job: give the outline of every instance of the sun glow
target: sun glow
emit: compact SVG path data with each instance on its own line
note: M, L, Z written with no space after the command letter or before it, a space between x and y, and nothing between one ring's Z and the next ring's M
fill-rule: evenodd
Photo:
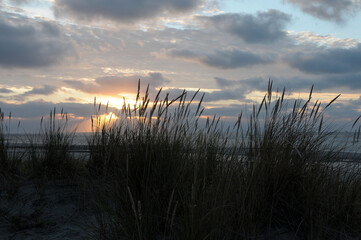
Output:
M93 115L92 118L92 126L99 127L103 126L104 125L111 124L118 120L120 118L117 115L112 112L108 112L100 115Z
M128 95L124 95L123 97L116 98L118 97L101 97L97 98L97 102L102 104L103 105L109 104L108 105L109 107L113 107L121 110L125 103L126 106L130 105L130 108L133 109L135 104L136 104L136 96L131 94Z

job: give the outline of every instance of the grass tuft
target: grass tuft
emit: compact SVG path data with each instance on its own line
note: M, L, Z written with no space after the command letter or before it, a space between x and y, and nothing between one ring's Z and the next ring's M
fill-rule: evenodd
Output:
M276 233L284 231L297 239L337 239L343 236L361 236L360 204L361 198L359 170L336 163L338 154L342 146L332 146L332 133L324 120L325 112L338 97L332 100L323 107L320 102L311 103L312 89L308 101L296 100L292 105L284 98L285 90L281 93L274 93L270 81L268 91L260 105L254 107L244 128L242 113L232 129L224 129L217 116L207 119L204 124L200 123L203 111L202 102L194 102L196 95L188 97L186 92L171 100L167 94L164 99L160 99L161 89L152 102L147 91L141 100L137 96L137 104L132 108L124 103L116 121L103 122L93 121L101 124L95 126L90 143L91 157L88 165L94 175L102 178L96 200L100 213L97 231L99 239L118 239L122 237L129 239L250 239L259 238L268 239Z
M29 135L30 148L27 155L29 159L25 163L25 168L30 178L40 179L45 182L49 180L71 180L81 173L83 163L76 159L74 157L71 151L71 148L76 131L69 128L67 114L62 109L60 113L57 113L55 107L50 113L48 118L41 118L40 125L40 132L36 135Z
M140 81L135 106L124 103L118 113L108 112L108 105L104 106L94 100L94 114L92 118L92 133L88 140L89 153L88 158L77 159L71 152L75 131L69 128L66 113L52 110L47 118L41 119L41 132L31 142L28 159L20 162L10 160L6 135L5 115L0 114L0 173L2 178L13 172L44 181L61 179L76 180L84 193L82 200L95 203L96 222L92 230L94 239L185 239L189 240L208 239L277 239L282 236L294 239L359 239L361 235L361 175L359 164L352 162L340 162L340 155L344 146L335 144L334 138L335 134L328 122L326 113L339 96L324 104L312 100L313 85L307 100L296 100L292 102L286 99L286 91L274 92L270 80L267 92L259 105L254 105L248 116L241 113L233 126L226 127L219 116L207 117L203 115L203 96L198 91L190 97L186 91L173 98L159 90L154 99L150 99L149 86L142 97ZM359 141L360 127L355 132L353 142ZM351 126L357 129L358 117Z

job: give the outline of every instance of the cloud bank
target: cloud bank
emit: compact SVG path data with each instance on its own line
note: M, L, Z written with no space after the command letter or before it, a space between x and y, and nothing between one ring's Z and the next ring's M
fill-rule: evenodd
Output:
M30 2L34 0L10 0L9 2L14 4L17 5L25 4Z
M233 69L238 68L247 67L260 64L268 64L274 61L265 56L261 56L248 51L242 51L237 49L233 49L217 50L213 53L205 55L199 54L189 50L184 49L182 50L173 49L168 51L167 55L171 57L183 59L188 60L195 61L207 66L222 69Z
M68 80L64 82L72 88L87 93L92 94L96 94L116 96L121 93L135 93L137 90L137 85L140 78L142 85L149 84L153 88L161 86L170 81L161 74L159 73L150 73L146 76L135 75L122 77L114 76L109 76L96 78L94 82L87 82L75 80Z
M300 8L304 12L313 16L320 19L341 23L345 21L351 16L361 9L361 2L358 0L301 0L303 1L297 0L283 0Z
M319 51L315 51L310 53L305 53L299 52L290 56L284 57L285 61L289 63L290 66L299 70L306 73L318 74L322 74L327 73L333 74L350 73L361 72L361 44L359 44L355 47L349 48L348 49L342 48L327 48L323 50Z
M13 93L13 91L9 89L5 88L0 88L0 93L5 93L5 94L9 93Z
M58 88L53 86L47 85L39 87L35 87L31 90L19 95L14 96L15 99L19 101L21 101L25 100L25 98L36 95L40 95L47 96L52 94L56 92Z
M58 26L54 23L43 21L32 22L25 19L18 19L15 21L9 18L3 17L0 11L0 66L7 67L15 67L28 68L50 66L59 63L67 56L71 54L72 49L72 45L62 34Z
M286 36L286 31L284 30L287 24L291 21L291 16L277 10L269 10L265 12L258 12L256 15L239 13L231 13L221 14L209 17L199 17L199 18L207 21L211 25L221 31L224 31L241 38L248 43L271 43L283 38Z
M114 20L127 23L145 19L147 19L161 15L165 13L174 13L172 14L180 13L194 9L203 1L199 0L136 0L138 1L130 0L55 0L53 9L56 16L70 16L79 20L91 20L100 18Z

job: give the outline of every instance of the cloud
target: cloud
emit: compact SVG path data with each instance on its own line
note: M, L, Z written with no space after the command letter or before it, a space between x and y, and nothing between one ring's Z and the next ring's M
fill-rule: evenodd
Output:
M205 102L217 101L224 100L244 100L245 98L245 94L248 92L244 89L240 88L237 88L233 89L226 89L218 91L215 91L210 93L206 93L204 98Z
M75 89L86 93L93 94L110 95L115 96L121 93L133 93L137 91L137 85L140 78L142 85L149 84L152 88L159 87L170 81L160 73L150 73L146 76L135 75L122 77L114 76L99 77L93 82L87 82L75 80L69 80L65 81L66 84Z
M216 50L214 53L203 56L189 50L180 50L175 49L168 51L167 55L173 57L188 60L196 61L205 65L212 67L223 69L233 69L238 68L247 67L260 64L267 64L273 62L272 60L266 57L257 55L252 53L248 51L242 51L237 49L223 50Z
M180 13L194 9L203 1L201 0L136 0L138 1L130 0L59 0L55 0L53 9L56 16L70 16L80 20L92 20L101 18L114 20L127 23L137 21L139 20L152 18L167 13L171 13L173 14Z
M66 113L68 114L68 126L72 126L76 127L80 124L78 131L90 131L90 119L94 112L94 107L93 103L86 104L78 103L70 102L72 103L57 103L55 104L51 102L41 101L30 101L25 103L19 104L6 103L0 101L0 107L5 113L5 115L9 115L9 111L14 119L20 119L20 129L18 129L19 133L24 133L23 131L30 133L35 133L39 131L41 117L48 117L51 110L56 109L56 113L60 113L62 109ZM108 107L108 112L118 113L116 108ZM16 131L16 127L17 122L13 122L11 131Z
M254 54L250 52L237 50L223 51L217 50L216 53L207 56L201 60L203 63L209 66L226 69L238 68L242 67L246 67L258 64L266 64L271 62L271 60L266 59L260 56Z
M49 115L49 111L54 109L54 107L59 111L63 108L65 112L77 114L78 116L89 117L94 113L94 107L92 103L88 104L72 103L57 103L55 104L51 102L39 101L31 101L24 103L20 104L16 104L0 102L1 108L5 111L11 111L14 117L27 118L37 118L38 124L40 121L40 117Z
M338 75L329 77L325 76L313 78L292 77L288 78L281 78L271 77L273 84L273 89L280 91L285 87L286 89L286 94L304 91L308 92L314 83L314 92L319 93L323 90L328 94L332 88L335 95L328 100L330 100L338 94L341 88L349 88L354 90L361 89L361 74L347 74L345 75ZM357 100L339 100L332 104L332 110L327 112L327 118L339 123L352 123L358 116L360 107L361 97ZM232 80L221 78L215 78L218 86L224 90L220 91L225 93L234 89L240 89L249 93L253 91L266 91L268 79L260 77L258 78L253 78L238 80ZM246 107L251 105L244 104L246 105L233 105L208 109L203 112L207 115L220 114L223 116L235 116L238 108L238 113ZM291 104L295 99L286 97L287 101ZM323 100L324 106L329 102ZM253 101L249 100L249 104ZM293 105L289 105L291 108Z
M361 5L359 0L301 0L303 1L297 0L283 0L300 8L304 12L313 16L320 19L341 23L347 20L351 16L355 14L356 12L360 10Z
M233 80L222 78L216 77L214 78L219 88L226 90L242 89L243 92L248 93L254 91L266 91L269 80L273 81L273 85L275 89L282 89L285 87L291 91L300 91L304 90L308 91L314 84L316 91L326 91L331 92L340 93L341 89L357 90L361 90L361 73L356 73L354 74L323 75L322 76L310 77L302 77L298 76L292 77L284 77L270 76L269 78L261 77L257 77L249 78L238 80Z
M237 86L249 91L252 90L258 90L262 89L262 90L266 89L268 80L264 78L260 77L249 78L240 80L231 80L223 78L218 77L214 77L215 81L216 81L217 85L223 89L232 88L230 89L237 87Z
M185 49L180 50L176 49L171 49L173 50L169 50L167 54L169 56L177 58L192 59L198 59L199 57L199 55L192 51Z
M31 90L19 95L14 96L15 99L19 101L23 101L26 98L30 96L39 95L47 96L52 94L56 92L58 88L53 86L46 85L41 87L36 87Z
M13 91L9 89L5 88L0 88L0 93L6 93L4 94L9 93L13 93Z
M17 5L25 4L30 2L34 0L9 0L9 2Z
M204 100L204 102L209 102L223 100L243 100L245 97L246 90L236 87L238 88L228 89L224 89L205 93ZM176 89L168 89L162 92L165 93L169 93L170 98L175 98L183 93L184 90L179 88L174 88ZM196 92L197 91L191 90L186 90L188 98L191 98ZM196 101L199 101L203 93L201 88L200 91L195 98Z
M267 89L268 80L260 77L256 78L251 78L240 80L229 80L224 78L214 77L214 79L221 90L214 91L205 93L204 102L214 102L224 100L238 100L244 102L249 100L246 99L246 95L254 90L259 90L263 91L263 90ZM175 88L177 89L167 89L165 92L169 93L171 97L179 96L185 90ZM197 91L189 91L188 89L187 94L189 96L193 96ZM202 93L198 93L196 100L200 100ZM202 92L202 88L200 91Z
M81 99L79 99L72 97L68 97L70 98L65 99L65 101L70 102L76 102L80 100Z
M22 96L26 96L39 95L50 95L54 93L57 89L57 88L53 86L46 85L41 87L35 88L33 88L33 89L22 94Z
M234 124L237 120L237 118L241 112L245 110L245 107L247 107L247 105L241 104L231 104L233 105L222 107L218 107L206 108L203 113L203 115L212 116L217 115L215 116L228 117L233 117L230 121ZM224 117L223 120L225 120Z
M306 46L307 45L313 44L317 46L320 46L332 48L349 48L357 46L357 44L361 42L360 40L353 38L339 38L332 34L321 35L313 32L295 32L291 31L293 32L289 32L289 38L295 40L297 45L298 44Z
M231 13L221 14L213 16L207 17L198 17L202 20L203 19L221 31L224 31L241 38L248 43L271 43L283 38L286 36L286 32L284 30L286 24L290 22L291 16L277 10L269 10L266 12L258 12L256 15L240 13Z
M350 73L361 72L361 45L360 43L355 47L346 49L344 48L327 48L321 51L316 51L309 53L305 53L299 52L295 54L285 57L284 60L292 67L298 69L303 72L315 74L321 74L328 73L333 74Z
M51 102L39 101L33 101L22 104L17 104L5 103L0 101L0 107L5 113L5 115L9 115L10 110L14 120L21 117L19 133L23 133L24 129L28 133L35 133L39 131L41 117L47 117L50 111L56 108L56 112L59 113L63 109L68 115L69 124L72 126L80 125L78 130L90 130L90 118L95 112L93 103L82 104L80 103L70 103L64 102L55 104ZM233 105L225 107L215 108L205 110L203 115L208 115L219 114L223 116L237 116L243 108L241 105ZM116 108L108 107L108 112L112 112L116 114L120 111ZM12 131L16 131L16 127L17 122L13 122ZM191 105L192 111L196 110L197 104ZM175 105L170 107L172 110L177 106ZM192 95L193 94L188 94L188 100Z
M61 33L57 25L53 23L44 21L31 22L31 20L22 18L15 20L1 16L1 11L0 13L0 66L7 67L15 67L28 68L49 66L59 63L67 56L71 54L72 46Z
M343 74L339 75L325 76L320 78L315 81L320 84L317 84L324 89L336 88L339 90L340 87L345 88L352 90L357 90L355 89L361 90L361 73L356 73L352 74Z

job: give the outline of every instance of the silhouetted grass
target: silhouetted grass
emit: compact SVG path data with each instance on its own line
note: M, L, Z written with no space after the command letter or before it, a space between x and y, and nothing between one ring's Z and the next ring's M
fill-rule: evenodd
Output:
M325 112L338 97L324 106L318 101L312 103L312 88L308 100L291 102L285 99L285 92L274 92L270 81L267 93L259 106L255 104L248 118L241 114L233 126L225 128L219 117L203 117L202 97L197 93L189 97L185 91L176 98L170 98L168 94L161 98L161 89L152 101L147 90L141 98L139 85L135 106L124 105L112 119L104 121L101 105L94 102L95 113L92 119L92 136L88 139L89 159L80 161L71 154L70 148L75 132L67 127L67 117L65 113L56 114L56 110L50 112L49 118L41 121L40 147L34 139L28 160L15 167L22 170L24 175L45 180L72 179L77 176L87 177L86 188L93 193L89 201L94 201L98 220L92 230L95 239L272 239L277 239L283 234L291 239L344 239L361 237L361 173L358 164L339 163L338 155L343 146L333 145L331 129L325 120ZM1 173L8 172L8 158L2 116L0 134ZM359 131L356 131L354 141L358 139Z
M359 169L348 169L335 163L339 146L329 146L330 131L324 122L324 112L337 97L324 107L317 101L311 106L312 88L308 101L296 100L290 108L289 102L284 99L285 92L274 94L270 82L268 92L260 105L254 106L246 128L242 127L242 114L232 129L223 129L217 118L207 119L205 124L200 124L202 109L201 102L193 103L195 96L188 100L186 92L174 99L159 99L160 92L151 103L147 91L141 101L138 94L137 103L133 108L124 105L116 121L104 123L95 120L93 136L90 140L91 157L89 163L93 176L103 179L97 189L96 201L99 210L97 238L102 239L157 239L251 239L258 238L269 239L272 235L284 231L296 239L336 239L353 236L360 236L361 227L361 179ZM231 134L236 134L235 140Z
M3 113L0 107L0 183L5 179L9 180L13 179L13 180L19 176L19 171L21 163L21 156L15 151L11 149L7 140L9 137L10 132L11 112L8 117L5 117L4 112Z
M44 181L53 180L71 180L80 174L84 174L82 169L85 162L78 161L81 159L76 159L70 151L76 131L71 129L68 125L67 113L65 113L62 109L60 113L56 113L56 109L54 107L47 118L41 118L40 125L41 128L39 134L35 135L29 135L30 148L27 153L28 159L25 163L25 173L28 177L40 179Z

